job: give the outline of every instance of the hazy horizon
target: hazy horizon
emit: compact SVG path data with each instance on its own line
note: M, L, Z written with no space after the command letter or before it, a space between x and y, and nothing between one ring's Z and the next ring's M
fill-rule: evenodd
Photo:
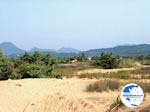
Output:
M25 0L7 0L3 1L0 1L0 43L5 42L12 42L21 49L28 50L34 47L45 49L58 49L64 47L74 48L80 50L86 50L100 48L105 48L128 44L150 44L150 16L149 12L150 8L149 6L150 2L149 0L125 0L127 1L119 0L104 0L106 1L98 0L75 0L77 1L61 0Z

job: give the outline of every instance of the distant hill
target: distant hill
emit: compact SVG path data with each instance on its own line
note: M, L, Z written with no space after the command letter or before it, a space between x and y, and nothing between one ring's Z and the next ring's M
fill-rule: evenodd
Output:
M5 42L0 44L0 48L4 54L5 54L9 56L15 56L22 55L25 51L19 48L13 44L9 42Z
M27 52L31 53L37 50L44 53L50 52L52 55L53 56L57 57L60 56L58 57L65 56L72 56L81 55L79 54L83 53L88 56L95 56L99 55L103 52L111 52L115 55L126 56L133 56L142 55L146 55L150 54L150 44L142 44L138 45L124 45L111 48L94 49L86 51L79 51L73 48L62 48L58 50L48 49L46 49L34 48ZM9 42L5 42L0 44L0 49L2 49L3 53L9 56L19 56L23 54L24 54L25 50L23 50L19 48L13 44Z
M45 52L50 52L63 53L72 53L70 54L74 53L78 53L81 52L73 48L64 48L64 47L57 50L51 49L41 49L36 47L34 48L33 48L29 51L32 52L36 51Z
M73 48L63 48L65 47L61 48L58 50L56 51L59 53L79 53L80 51Z
M29 52L39 51L42 52L55 52L55 50L53 49L41 49L39 48L36 47L32 48Z
M94 56L99 55L103 52L111 52L115 55L126 56L135 56L142 55L146 55L150 54L150 44L141 44L139 45L129 45L119 46L111 48L94 49L86 51L84 53L89 56Z

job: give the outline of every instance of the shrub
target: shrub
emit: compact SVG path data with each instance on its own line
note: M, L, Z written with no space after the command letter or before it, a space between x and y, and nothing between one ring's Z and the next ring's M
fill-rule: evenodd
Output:
M15 72L14 72L8 77L11 79L21 79L22 78L22 74Z
M7 57L3 55L1 55L0 58L0 80L7 80L13 71L13 63L11 63Z
M110 69L118 67L120 59L119 61L119 57L111 55L113 54L111 53L102 53L100 57L97 57L99 58L95 60L96 65L101 66L106 69Z
M43 67L35 64L30 64L24 63L26 64L22 64L20 67L19 72L22 76L22 78L40 78L42 75L42 71Z
M76 59L80 62L88 61L88 57L83 53L80 55L75 57L75 59Z
M56 62L52 59L50 54L49 53L47 54L40 53L39 51L36 51L32 54L30 54L26 52L23 56L16 58L11 58L13 59L8 58L2 54L1 50L0 52L0 80L7 80L9 78L14 79L29 78L33 78L50 77L55 77L52 74L53 66L55 63Z

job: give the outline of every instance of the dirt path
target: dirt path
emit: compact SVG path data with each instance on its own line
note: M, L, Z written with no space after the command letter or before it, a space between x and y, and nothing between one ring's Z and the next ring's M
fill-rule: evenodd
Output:
M93 93L84 92L87 85L96 81L98 81L94 79L90 80L91 79L77 79L73 78L71 79L65 79L61 80L57 79L32 79L16 80L0 81L0 112L105 112L106 109L108 109L109 105L114 101L119 93L119 91L113 92Z

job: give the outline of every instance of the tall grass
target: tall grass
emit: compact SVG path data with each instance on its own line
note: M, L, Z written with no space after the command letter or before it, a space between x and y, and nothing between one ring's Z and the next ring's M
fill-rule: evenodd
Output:
M150 93L150 82L146 82L136 81L130 81L132 80L121 82L121 81L109 79L109 81L107 78L106 80L102 80L94 83L95 84L91 84L87 86L86 91L91 92L100 92L104 91L113 90L111 91L117 90L121 87L125 86L126 84L133 83L137 84L143 89L144 93Z
M135 61L136 63L135 59L125 58L127 59L123 59L119 64L118 67L121 68L128 68L136 66L135 65Z
M64 64L56 66L55 67L53 71L53 74L62 74L64 76L71 77L77 74L78 71L82 70L91 69L89 68L94 68L96 67L92 66L88 63L87 63L81 62L83 63L71 64Z
M129 72L132 74L150 74L150 67L142 67L142 68L132 71Z
M90 78L90 79L94 78L98 79L99 78L108 78L123 79L150 79L150 67L145 67L143 68L131 71L121 71L117 72L105 73L88 73L82 74L77 77L81 78Z
M105 80L97 82L93 84L91 84L89 85L86 90L90 92L95 92L93 91L98 92L99 92L111 90L113 91L119 89L120 85L120 83L118 81L114 80Z

